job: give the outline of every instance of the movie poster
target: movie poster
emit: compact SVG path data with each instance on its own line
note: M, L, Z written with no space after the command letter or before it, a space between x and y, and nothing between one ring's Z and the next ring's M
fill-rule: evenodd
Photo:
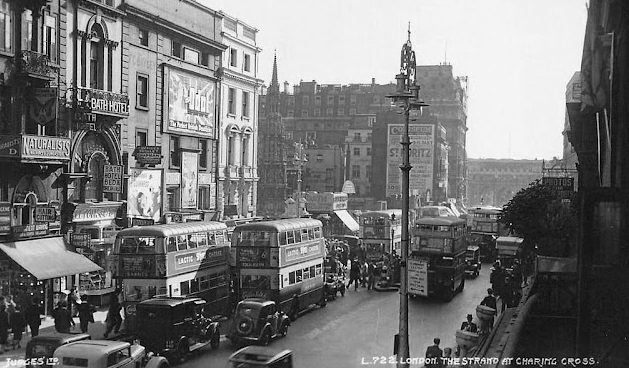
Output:
M197 208L198 188L198 154L194 152L182 152L181 187L181 192L182 208Z
M127 213L129 217L152 219L156 222L160 222L162 206L162 169L157 169L129 168Z

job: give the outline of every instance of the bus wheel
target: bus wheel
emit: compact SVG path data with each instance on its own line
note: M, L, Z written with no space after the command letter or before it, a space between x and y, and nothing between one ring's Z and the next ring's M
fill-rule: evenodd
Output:
M464 288L465 284L465 279L463 278L462 277L461 282L458 288L457 287L457 292L462 292Z

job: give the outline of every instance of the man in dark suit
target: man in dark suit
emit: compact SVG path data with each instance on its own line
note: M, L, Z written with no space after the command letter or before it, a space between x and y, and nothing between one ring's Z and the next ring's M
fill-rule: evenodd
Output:
M426 367L438 368L442 367L442 363L441 359L443 355L443 351L439 347L440 342L440 338L433 338L434 345L428 347L426 351L426 358L430 358L430 360L426 361L430 364L426 364Z
M460 330L468 331L469 332L476 333L477 331L477 326L476 324L472 322L473 318L472 314L468 314L467 316L467 320L462 323Z

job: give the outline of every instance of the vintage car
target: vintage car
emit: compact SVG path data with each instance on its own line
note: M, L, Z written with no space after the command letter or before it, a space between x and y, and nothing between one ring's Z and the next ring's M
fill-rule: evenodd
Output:
M292 368L292 350L277 350L266 347L249 346L241 349L232 354L229 358L230 368L252 367L259 368Z
M137 326L140 343L153 353L179 359L184 361L189 353L209 344L214 349L218 349L220 342L220 333L219 324L204 316L204 308L208 302L200 298L180 297L167 297L150 299L137 304Z
M468 246L465 257L466 259L466 267L465 271L466 275L469 275L475 277L479 275L482 265L480 256L481 251L479 246Z
M57 348L63 345L78 341L91 339L90 335L85 333L77 334L57 333L44 334L34 337L29 341L26 347L25 354L26 368L43 367L51 367L55 365L52 361L53 355Z
M340 276L334 274L330 274L326 273L325 278L324 284L324 288L326 291L326 295L328 299L335 300L338 293L340 293L344 297L346 289L344 278Z
M278 337L286 337L290 323L290 318L278 308L276 302L258 298L250 298L239 302L236 308L231 330L227 337L237 346L249 342L258 343L262 345L268 345L273 338Z
M106 340L84 340L60 346L53 354L53 364L59 368L74 368L78 367L85 368L106 368L110 367L123 368L165 368L169 367L169 363L166 358L146 353L146 349L142 346L138 344L131 344L127 342Z

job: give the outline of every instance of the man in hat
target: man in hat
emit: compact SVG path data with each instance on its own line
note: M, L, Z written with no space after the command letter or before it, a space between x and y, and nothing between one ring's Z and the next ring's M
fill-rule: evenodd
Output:
M477 333L477 324L473 323L473 318L472 314L468 314L467 316L467 320L462 323L460 330L466 331L474 333Z

